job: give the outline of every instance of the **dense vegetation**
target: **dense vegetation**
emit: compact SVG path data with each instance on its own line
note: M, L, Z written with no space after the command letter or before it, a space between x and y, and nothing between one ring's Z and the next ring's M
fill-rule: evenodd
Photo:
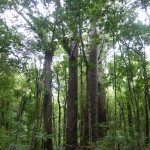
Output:
M117 150L146 150L150 149L149 129L150 125L150 38L150 0L48 0L5 0L0 2L0 103L0 150L41 150L59 150L63 149L68 150L107 150L112 149Z

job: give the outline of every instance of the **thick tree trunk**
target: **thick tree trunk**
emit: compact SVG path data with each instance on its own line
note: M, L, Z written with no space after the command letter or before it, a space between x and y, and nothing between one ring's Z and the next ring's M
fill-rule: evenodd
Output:
M90 63L93 65L89 68L90 70L89 69L90 77L90 81L89 79L90 83L89 82L90 90L90 101L91 117L91 126L92 138L92 142L96 142L98 137L98 81L97 77L99 76L97 76L98 70L98 64L97 64L98 62L97 49L98 51L97 46L95 40L96 40L95 37L97 35L97 31L95 26L92 26L92 31L91 35L92 37L91 44L90 59Z
M52 134L52 104L51 87L51 66L52 62L53 52L46 51L45 54L45 69L44 86L44 103L43 101L44 107L44 133L45 131L48 135ZM44 149L51 150L53 149L52 140L51 138L47 138L47 139L44 143Z
M68 90L68 94L67 111L67 123L66 140L66 150L75 150L78 144L77 141L77 122L78 104L78 73L77 62L78 50L78 46L77 42L76 45L73 39L72 39L70 44L69 59L69 77Z
M103 71L102 66L99 66L99 74L98 89L98 125L99 123L98 130L98 137L101 138L105 136L105 132L106 132L102 125L103 123L103 126L106 122L106 95L103 83L102 74L103 76Z
M82 143L83 149L87 150L85 149L87 148L83 148L87 146L88 146L89 140L90 139L89 134L89 117L90 117L89 113L90 115L89 110L89 102L90 104L89 99L89 70L87 65L86 67L86 98L85 102L84 117L84 121L83 126L84 124L83 129L83 139Z

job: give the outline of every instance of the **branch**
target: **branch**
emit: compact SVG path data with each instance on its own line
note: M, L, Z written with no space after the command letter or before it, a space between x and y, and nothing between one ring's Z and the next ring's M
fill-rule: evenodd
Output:
M61 8L60 1L58 0L56 4L57 4L56 15L57 13L56 17L56 21L55 19L53 31L52 40L50 46L51 47L53 47L53 44L55 37L56 25L58 21L58 9ZM54 52L54 49L53 50Z
M127 48L132 50L140 56L141 56L141 53L136 50L132 47L130 47L127 43L123 41L123 43L126 47Z
M84 44L83 41L81 28L79 26L79 36L82 48L80 46L78 47L82 50L83 54L83 57L87 68L89 68L88 60L87 59L84 48Z
M24 15L23 13L19 11L15 8L15 11L26 21L33 31L36 31L37 30L32 24Z
M102 46L98 57L98 61L99 61L104 48L105 40L105 35L103 35L102 42Z
M77 41L72 52L70 55L70 57L73 57L74 53L77 49L78 45L78 43ZM70 51L71 53L71 50Z

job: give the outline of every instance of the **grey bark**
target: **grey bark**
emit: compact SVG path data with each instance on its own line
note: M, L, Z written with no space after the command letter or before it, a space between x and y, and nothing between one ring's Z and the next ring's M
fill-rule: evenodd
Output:
M106 95L104 87L103 79L102 77L104 73L103 74L102 64L98 66L99 70L98 68L99 72L98 81L98 125L99 123L98 130L98 135L99 139L101 136L101 138L105 136L105 132L106 132L104 128L100 126L103 124L104 126L106 122Z
M90 80L88 81L90 81L89 85L90 89L90 101L91 117L91 126L92 138L92 142L96 142L98 137L98 80L97 76L98 72L98 66L97 62L98 64L98 60L97 49L98 51L97 45L95 41L95 37L97 36L97 31L96 27L92 25L92 31L91 36L92 40L91 40L90 57L89 55L90 59L90 63L93 65L89 68L89 76Z
M45 132L49 135L53 134L52 133L52 104L51 87L51 66L52 62L53 52L49 51L46 51L45 54L45 68L44 85L44 103L43 101L44 109L44 132ZM47 138L47 141L44 142L44 149L51 150L53 149L52 140L51 138Z
M69 57L69 74L68 89L68 93L67 110L67 123L66 140L66 150L74 150L77 146L78 145L77 140L77 122L78 104L78 70L77 65L78 49L78 45L79 44L75 43L74 39L71 39L70 46L70 50L68 51Z

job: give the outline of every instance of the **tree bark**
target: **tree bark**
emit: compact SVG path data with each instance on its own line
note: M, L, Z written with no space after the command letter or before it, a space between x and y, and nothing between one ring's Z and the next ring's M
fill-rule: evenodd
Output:
M128 117L129 131L132 138L133 136L133 123L132 118L133 120L132 113L131 105L128 99L127 101L127 107L128 113Z
M83 141L82 142L83 150L85 149L85 150L88 148L83 148L88 145L90 139L89 132L89 119L90 115L88 114L90 114L89 109L89 103L90 105L89 96L89 73L88 64L86 64L86 98L85 102L84 117L84 122L83 126L84 124L83 129Z
M61 107L59 95L60 95L60 84L58 72L57 73L57 78L58 92L58 100L59 114L59 119L58 124L59 122L58 126L59 130L58 128L58 146L60 146L61 142Z
M83 98L83 74L82 76L83 71L82 60L82 54L80 50L80 62L81 60L80 64L81 62L80 69L80 122L81 120L80 127L80 142L82 146L83 136L83 120L84 116L82 115L84 115L84 111Z
M145 85L146 93L145 93L148 100L148 101L149 111L150 109L150 98L149 85L147 74L146 64L145 61L145 57L144 59L142 55L141 57L143 70L143 73Z
M67 110L67 123L66 140L66 150L75 150L78 144L77 141L77 122L78 104L78 70L77 65L78 49L78 45L79 44L75 43L74 39L71 39L69 55L69 74L68 89L68 93Z
M36 133L38 122L39 111L39 107L41 96L42 88L42 84L44 73L44 68L40 78L39 85L37 85L37 95L36 104L35 115L34 124L32 136L31 150L34 150L35 148Z
M145 109L146 121L145 125L146 129L146 141L145 139L146 147L149 143L149 126L148 111L148 106L147 106L149 103L149 111L150 109L150 100L149 87L147 73L146 67L145 56L145 50L144 52L144 56L143 58L141 54L141 56L143 69L144 70L143 74L145 83ZM148 104L147 102L148 100Z
M67 68L65 65L65 92L64 105L64 119L63 132L63 146L65 144L66 140L66 106L68 97L67 86Z
M89 93L90 89L89 88L89 63L86 56L84 48L84 44L82 36L82 31L81 29L82 25L80 21L79 34L81 45L81 49L83 53L83 56L86 67L86 92L84 109L83 111L85 112L81 112L83 116L83 134L81 138L82 138L81 141L81 145L83 149L84 150L84 149L87 150L87 148L86 148L88 145L90 138L90 129L89 131L90 127L89 129L90 125L90 117L89 113L90 115L89 106L90 108Z
M51 87L51 66L52 62L53 52L47 51L45 53L45 69L44 86L44 103L43 101L44 109L44 132L48 133L46 134L48 135L52 134L52 104ZM53 149L52 140L52 138L47 138L46 142L45 140L44 143L44 149L51 150Z
M132 70L130 66L131 64L130 53L129 49L127 49L128 59L129 65L129 69L130 79L132 84L132 88L134 97L136 108L136 112L135 125L137 133L138 133L136 139L137 137L137 146L139 150L142 148L141 140L140 129L140 122L139 109L137 100L136 95L135 89L134 86L133 74Z
M97 46L95 40L96 35L97 37L97 31L95 26L92 26L92 31L91 36L92 38L91 43L90 58L90 62L92 65L89 69L90 80L88 81L90 81L89 85L90 89L90 101L91 117L91 126L92 138L92 142L96 142L98 137L98 81L97 77L99 76L97 76L98 70L98 66L97 62L98 64Z
M57 145L56 134L56 129L55 116L55 111L53 108L53 128L54 138L54 145ZM54 102L54 96L53 98L53 107L54 108L55 103Z
M103 71L102 66L99 66L99 75L98 79L99 77L98 86L98 125L99 123L98 130L98 137L101 138L105 136L105 132L106 132L104 128L103 129L103 125L105 125L106 121L106 95L103 83L102 74L103 76Z
M145 143L148 147L149 141L149 127L148 114L147 100L146 93L146 89L145 91L145 114L146 118L145 116L145 121L146 135Z

